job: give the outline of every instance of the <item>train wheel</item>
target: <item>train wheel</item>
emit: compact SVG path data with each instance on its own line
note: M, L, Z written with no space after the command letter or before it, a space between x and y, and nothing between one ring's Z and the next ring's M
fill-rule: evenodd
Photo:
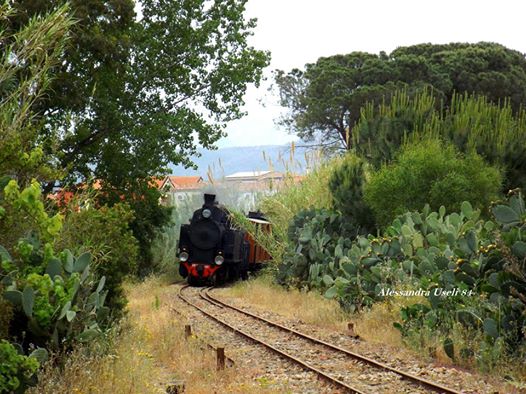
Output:
M226 278L226 274L225 269L221 268L214 274L215 279L214 280L214 285L218 286L224 283Z
M188 271L186 267L183 264L179 264L179 274L184 278L186 278L188 275Z
M239 268L238 264L231 264L228 271L228 280L232 281L236 281L239 277Z
M248 269L243 269L241 272L241 279L244 280L248 280Z
M246 280L248 279L249 261L249 243L245 241L243 247L244 245L243 256L243 260L241 264L240 271L240 275L242 280Z

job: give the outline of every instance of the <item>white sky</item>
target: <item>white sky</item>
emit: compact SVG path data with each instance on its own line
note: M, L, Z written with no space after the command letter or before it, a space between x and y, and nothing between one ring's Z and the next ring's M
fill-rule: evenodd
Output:
M436 43L492 41L521 52L526 53L526 1L522 0L434 0L360 0L248 0L246 16L258 18L258 25L250 42L257 49L271 50L272 60L265 73L269 80L258 89L250 86L245 98L247 115L242 119L231 123L226 129L228 136L217 143L218 147L235 146L248 146L287 143L295 138L284 130L280 130L274 123L280 112L277 99L267 92L271 69L282 69L303 68L304 64L314 62L320 57L359 51L377 53L383 50L389 53L397 47L427 42Z

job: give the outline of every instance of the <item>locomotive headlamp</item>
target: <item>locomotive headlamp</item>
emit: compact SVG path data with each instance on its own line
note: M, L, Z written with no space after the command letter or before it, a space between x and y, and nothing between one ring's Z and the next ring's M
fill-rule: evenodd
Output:
M202 212L202 216L207 219L211 217L211 211L208 209L204 209Z
M188 260L189 256L189 255L186 251L182 251L184 252L181 252L179 256L179 260L182 262L186 262Z
M214 260L215 264L220 265L224 262L224 257L220 255L217 255Z

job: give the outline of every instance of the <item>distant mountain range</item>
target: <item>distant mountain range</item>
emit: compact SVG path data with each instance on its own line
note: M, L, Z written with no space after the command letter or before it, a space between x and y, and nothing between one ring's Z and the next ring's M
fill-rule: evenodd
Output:
M198 170L186 169L181 166L171 166L173 175L184 176L201 175L205 180L210 167L214 179L219 179L223 177L237 172L246 171L262 171L271 169L277 171L283 172L287 170L299 174L304 173L307 167L305 148L295 148L293 157L291 161L291 149L290 145L264 145L266 146L236 147L221 148L217 150L200 150L201 156L192 158L193 162L198 166Z

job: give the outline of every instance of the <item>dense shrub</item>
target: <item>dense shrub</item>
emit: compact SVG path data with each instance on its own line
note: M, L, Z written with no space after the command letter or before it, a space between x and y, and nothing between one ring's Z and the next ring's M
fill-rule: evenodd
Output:
M26 386L34 380L34 375L39 367L39 363L35 357L29 357L19 354L15 347L5 340L0 340L0 393L24 393Z
M346 310L355 311L392 296L419 295L422 302L402 308L401 322L396 324L405 337L418 336L426 330L446 339L444 349L450 357L475 358L489 346L496 345L505 352L512 353L525 343L526 325L526 242L526 209L524 199L516 190L505 203L497 203L491 208L495 221L483 220L468 202L462 203L459 212L447 214L444 207L433 213L428 205L420 212L408 212L395 219L381 237L359 236L353 240L337 238L337 225L333 234L322 231L338 221L338 217L321 212L305 213L305 220L299 217L291 240L295 245L283 266L287 284L317 288L329 298L335 298ZM479 349L465 343L460 344L447 337L457 325L470 330L484 340Z
M481 157L475 153L468 154L464 156L460 155L452 145L433 140L426 140L405 146L393 163L382 167L379 171L372 174L364 189L365 202L371 207L378 224L382 226L387 224L397 216L408 211L420 209L426 204L430 205L431 209L436 210L442 205L450 212L459 210L462 201L470 201L475 208L484 208L489 206L490 201L497 198L502 182L502 178L499 170L485 163Z
M99 325L107 321L109 310L104 304L107 293L104 289L105 277L99 278L90 273L91 254L85 252L76 259L68 249L56 253L50 238L61 231L61 216L49 217L45 211L39 187L36 182L21 191L14 180L5 187L3 195L0 195L0 205L4 211L0 223L16 223L16 219L31 216L36 231L30 231L11 246L6 248L0 244L0 280L4 287L2 297L9 301L14 314L9 323L10 339L19 341L25 350L34 345L59 349L69 347L74 341L92 338L100 333Z
M367 163L364 160L352 154L347 154L340 166L335 168L329 180L329 189L332 196L334 208L342 213L346 220L351 221L362 228L366 232L372 232L374 228L374 218L371 210L364 201L363 196L363 192L366 180Z
M120 203L124 200L133 214L133 218L129 223L129 228L137 242L138 246L136 272L140 277L144 277L153 272L158 272L160 267L154 265L152 250L155 241L164 227L170 225L172 217L172 208L160 204L161 193L155 188L150 187L146 182L142 181L132 185L130 189L122 190L116 190L107 185L102 190L98 199L99 204L106 205L110 207Z
M63 226L54 243L57 249L69 249L78 254L89 251L93 257L93 266L98 277L105 276L108 293L106 304L111 309L114 316L119 316L125 305L126 301L121 284L128 274L135 274L137 269L138 249L138 242L134 237L130 228L130 224L134 218L133 213L127 204L120 203L110 207L104 206L97 208L93 206L85 206L79 210L72 209L65 217ZM73 201L72 208L78 207L78 202Z
M411 336L426 326L447 336L452 330L455 323L482 332L487 343L491 346L503 347L507 352L515 352L524 341L526 333L526 244L524 240L526 233L526 207L522 195L517 190L512 192L507 202L494 205L492 211L496 222L486 222L480 221L467 232L468 226L475 218L468 216L461 229L459 240L465 239L455 248L444 248L439 242L438 246L449 261L447 267L424 276L420 279L420 285L431 293L427 296L429 304L416 304L402 309L401 324L396 325L405 336ZM456 344L449 337L445 342L445 350L452 359L457 355L465 358L474 357L474 349L470 348L455 349ZM436 296L434 288L449 290L459 289L473 292L469 298L460 293L449 297ZM414 236L420 233L429 238L421 225ZM444 234L449 238L455 237L449 233L447 229Z
M13 316L12 305L8 302L2 298L0 298L0 339L6 339L8 336L9 324ZM3 294L3 286L0 285L0 294Z

